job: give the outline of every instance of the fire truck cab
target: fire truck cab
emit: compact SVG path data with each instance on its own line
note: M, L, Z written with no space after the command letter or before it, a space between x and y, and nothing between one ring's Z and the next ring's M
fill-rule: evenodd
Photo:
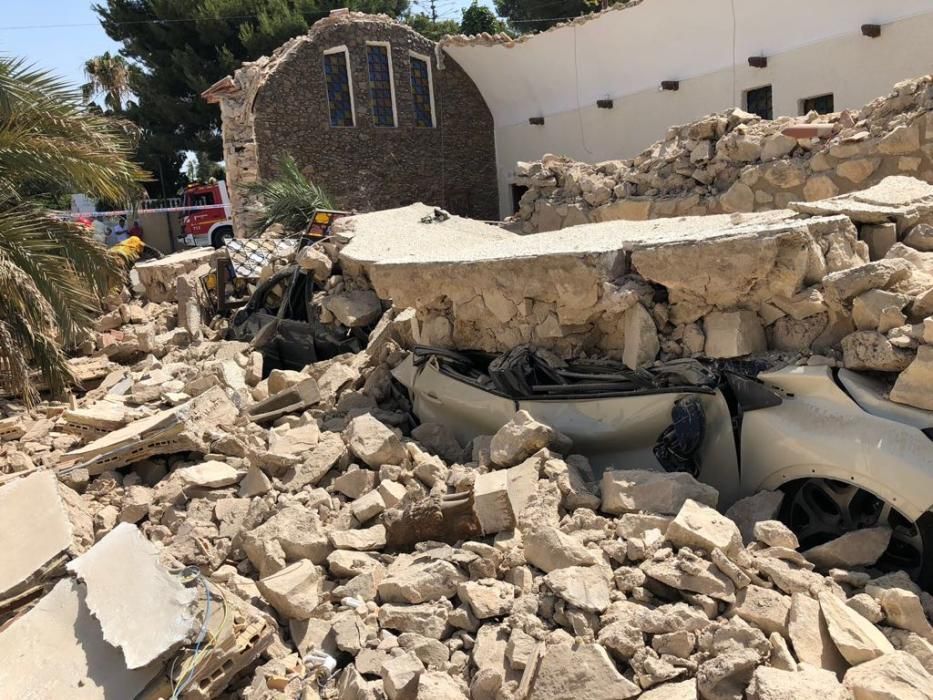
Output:
M211 246L218 248L234 238L229 197L225 180L205 183L195 183L186 187L183 194L182 235L184 242L190 246Z

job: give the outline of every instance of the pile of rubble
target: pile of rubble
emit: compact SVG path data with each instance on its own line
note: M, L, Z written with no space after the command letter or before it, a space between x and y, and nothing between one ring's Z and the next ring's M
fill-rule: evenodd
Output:
M933 698L933 599L902 573L883 573L874 566L892 535L886 527L860 530L802 553L794 534L775 519L782 494L763 492L719 514L717 491L684 474L617 468L597 478L567 438L521 412L499 431L462 446L443 425L414 423L408 400L390 378L412 340L412 314L389 310L378 323L365 350L310 364L301 371L263 370L263 356L244 343L215 340L213 331L174 326L185 300L123 303L98 337L104 352L116 361L97 387L68 403L46 403L31 411L6 403L0 427L0 644L0 686L9 697L274 698L560 700L573 696L599 698L770 700L789 697ZM857 289L903 282L902 263L888 260L836 283L848 301Z
M772 121L735 109L712 115L685 126L672 127L665 138L632 159L589 164L547 154L540 162L518 163L514 184L529 187L522 198L517 216L525 233L555 230L589 222L783 209L792 201L822 199L866 187L892 175L909 175L933 182L932 146L933 140L933 75L899 83L890 95L873 101L856 114L848 111L826 115L809 114L802 117L782 117ZM781 133L789 127L810 127L810 133L799 138Z

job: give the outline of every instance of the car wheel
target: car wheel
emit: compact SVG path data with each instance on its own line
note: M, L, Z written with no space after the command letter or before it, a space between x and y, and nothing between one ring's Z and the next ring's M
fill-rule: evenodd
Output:
M234 239L234 234L231 227L220 227L212 235L212 244L215 249L218 249L224 246Z
M928 590L933 582L933 518L922 518L916 522L910 521L890 504L854 484L830 479L814 478L792 482L784 487L785 495L779 518L797 534L801 552L854 530L881 525L889 525L893 532L889 547L874 567L885 571L904 570Z

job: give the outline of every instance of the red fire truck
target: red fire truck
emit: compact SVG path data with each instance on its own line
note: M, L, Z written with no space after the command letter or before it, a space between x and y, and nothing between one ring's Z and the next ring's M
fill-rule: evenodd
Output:
M185 243L190 246L211 246L218 248L234 238L229 197L225 181L217 181L206 183L196 183L185 187L183 198L182 235Z

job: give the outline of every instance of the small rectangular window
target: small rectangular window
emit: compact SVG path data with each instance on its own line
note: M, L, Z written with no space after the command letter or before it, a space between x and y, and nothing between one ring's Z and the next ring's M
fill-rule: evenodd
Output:
M748 90L745 96L745 110L764 119L773 119L772 95L772 86L768 85L756 89Z
M387 44L369 43L367 47L367 59L370 89L372 115L374 125L381 127L396 127L395 98L391 55Z
M330 114L330 124L334 127L351 127L355 125L355 119L352 89L352 81L349 70L348 51L345 47L336 47L325 52L323 58L326 89Z
M830 93L805 99L801 101L801 115L805 115L812 111L822 114L828 114L834 112L834 95Z
M430 62L427 57L410 54L411 87L412 91L415 126L431 128L435 125L434 118L434 104Z

